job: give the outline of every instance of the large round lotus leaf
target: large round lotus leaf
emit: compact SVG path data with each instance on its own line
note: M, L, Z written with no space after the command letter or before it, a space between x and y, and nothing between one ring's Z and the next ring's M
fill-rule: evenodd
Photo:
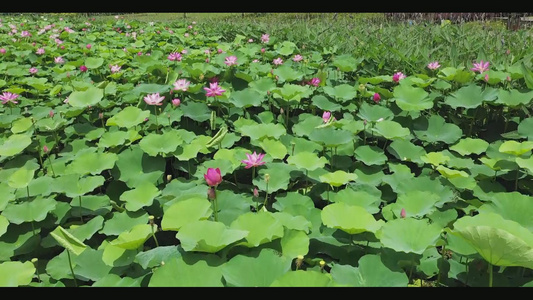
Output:
M271 90L273 97L282 101L282 103L287 102L291 103L292 102L299 103L302 98L309 97L312 93L313 90L306 86L299 85L295 84L286 83L280 88L275 88Z
M210 119L211 115L211 111L205 102L200 102L188 101L181 105L180 104L180 109L183 111L183 115L195 121L199 122L203 122Z
M518 124L517 131L521 136L529 138L527 139L529 140L533 140L533 117L529 117L529 118L524 119Z
M446 178L449 179L455 179L459 178L464 179L469 177L469 174L465 172L464 171L451 169L441 165L440 165L436 167L436 169L437 171Z
M0 156L13 156L21 153L26 147L30 145L32 141L30 136L25 134L14 134L3 140L0 144Z
M371 105L366 102L363 102L358 111L357 116L363 120L365 120L368 122L375 122L381 119L388 120L394 118L394 113L388 108L384 106L378 105Z
M469 155L473 153L478 155L486 151L489 145L489 143L482 139L468 138L463 138L456 144L450 147L450 150L452 150L464 156Z
M138 253L135 257L135 262L139 264L142 268L146 269L149 268L153 268L161 265L163 261L168 261L174 257L178 258L182 256L178 249L174 244L170 246L162 246L156 247L146 251Z
M29 129L33 124L32 119L28 117L24 117L19 119L18 119L12 123L11 132L15 134L24 132L25 131Z
M269 124L246 125L242 126L238 131L242 134L241 135L250 137L251 140L260 140L266 137L271 137L275 139L279 139L281 135L286 134L286 129L282 124L276 123L267 123Z
M355 173L348 173L344 171L340 170L338 170L334 172L329 172L325 174L319 176L319 178L321 182L330 184L331 186L338 187L346 184L351 181L355 181L358 177Z
M456 125L452 123L447 123L441 116L437 115L431 115L431 117L427 120L427 124L417 126L415 122L415 129L413 130L416 136L420 139L424 141L432 143L439 142L444 142L447 144L453 144L462 136L462 132L461 128Z
M114 115L106 121L106 126L117 126L121 127L130 128L142 123L149 117L151 111L145 110L141 110L140 108L133 106L128 106L121 110L121 111Z
M371 254L367 254L359 259L357 268L349 265L335 264L332 267L330 273L334 281L340 284L355 287L407 287L409 280L406 273L393 271L383 264L379 255Z
M315 208L314 204L311 198L308 196L303 195L299 193L293 192L289 192L282 196L281 195L276 197L276 202L274 202L272 206L275 210L283 212L287 212L293 215L300 215L305 216L307 212Z
M335 202L342 202L348 205L364 207L370 214L374 214L379 212L380 208L379 207L382 201L380 197L380 194L376 194L364 189L359 190L355 190L352 188L345 188L333 194L330 194L330 201Z
M528 105L533 98L533 91L528 91L530 92L523 93L518 90L514 89L509 90L503 89L499 89L498 97L494 103L499 103L509 107L515 107L523 105Z
M199 220L206 220L211 216L213 212L211 203L205 198L198 198L194 197L189 199L176 202L165 209L161 223L161 228L164 230L168 230L179 231L182 226L188 223Z
M125 249L118 246L113 245L106 241L99 247L103 249L102 260L106 265L114 267L122 267L126 266L131 265L135 258L135 255L138 254L138 249L130 250Z
M323 89L326 94L335 99L341 102L345 102L354 99L357 95L357 89L353 85L345 84L341 84L333 87L331 86L324 86Z
M25 167L23 167L14 172L9 176L8 181L8 185L13 188L18 189L26 188L32 180L34 176L35 170L33 169L29 169Z
M140 141L139 145L142 150L151 156L157 156L160 154L166 154L171 153L175 151L179 145L183 143L181 136L175 132L175 130L168 131L161 134L151 133L147 135Z
M266 94L268 90L269 91L276 87L276 85L273 79L269 77L261 77L261 78L251 82L249 82L249 86L257 91L262 94Z
M207 260L198 260L193 263L185 261L183 257L173 257L163 265L153 270L153 273L148 284L148 287L223 287L222 276L222 267L210 265Z
M27 261L23 263L19 261L7 261L0 263L0 287L13 287L24 286L30 284L36 271L35 267L32 262Z
M260 253L256 256L249 256L241 254L234 256L222 266L222 274L228 285L228 286L239 287L266 287L271 285L273 281L284 274L289 271L291 267L292 259L284 256L279 256L277 253L270 249L262 249Z
M424 219L419 220L411 218L400 218L389 221L383 225L376 235L380 240L384 247L390 248L398 252L422 254L428 247L435 246L437 241L439 238L443 228L434 223L430 224Z
M70 268L71 265L74 269L76 266L75 260L71 252L70 254L71 260L68 259L67 250L63 250L61 253L55 256L47 262L46 267L46 274L50 275L51 278L58 280L66 278L71 279L73 278Z
M328 287L335 286L335 282L332 280L330 275L316 271L311 271L298 270L294 271L290 271L277 278L270 286L273 287Z
M128 211L136 211L146 206L152 205L153 201L160 193L159 189L153 184L149 182L142 182L133 189L126 191L120 195L120 200L125 202L125 206Z
M383 165L387 161L387 157L380 148L375 146L364 145L356 148L354 153L357 160L361 161L368 166L373 165Z
M79 175L66 175L64 176L57 177L53 183L53 190L58 193L63 193L72 198L80 196L92 191L103 184L105 180L103 176L98 175L94 176L88 176L80 178Z
M469 242L458 235L452 234L447 234L446 237L446 248L450 250L454 253L456 253L463 256L471 256L478 253L477 252L474 248L473 248ZM450 232L451 230L447 228L446 227L445 231Z
M353 134L346 130L340 129L336 129L332 127L326 127L324 128L316 128L311 131L309 135L310 140L321 144L325 147L336 147L352 141L353 139Z
M233 243L241 240L248 235L248 231L228 228L224 223L207 220L199 220L197 221L188 223L182 226L176 237L180 240L182 248L186 251L195 251L200 252L215 253Z
M103 153L89 152L85 152L78 155L77 154L72 163L67 166L66 170L67 174L78 174L83 176L88 174L95 175L100 174L103 170L112 169L118 159L118 155L114 153Z
M454 230L450 233L455 234L468 241L472 246L486 261L492 265L501 266L520 266L529 268L533 268L533 233L515 221L507 220L498 214L490 212L484 212L472 217L466 216L459 219L453 224Z
M505 219L514 221L525 227L533 232L533 215L528 212L533 211L533 197L516 192L500 192L498 193L489 193L488 201L478 208L480 212L493 212L498 214Z
M485 99L482 92L482 87L473 83L466 86L462 87L455 92L445 98L444 102L453 108L459 108L457 107L468 108L475 108L481 105Z
M525 159L518 157L517 157L515 161L518 165L519 167L527 170L531 174L533 174L533 156L526 159Z
M430 214L426 216L433 222L441 226L442 227L446 227L450 225L452 221L456 220L458 216L457 210L453 208L441 210L438 209L434 211Z
M161 157L156 157L150 156L142 151L139 146L133 145L121 151L118 155L118 159L116 162L115 167L110 171L114 178L126 183L130 187L134 187L143 182L147 181L155 184L165 171L165 159Z
M332 112L335 111L339 111L342 107L342 106L334 102L332 102L326 97L322 95L316 95L311 98L313 105L324 111L328 111Z
M291 179L291 173L298 170L295 166L284 163L273 162L268 164L267 168L260 169L257 173L258 176L252 180L253 185L257 187L261 191L266 191L267 187L265 180L265 174L269 174L270 178L268 184L268 193L275 192L282 189L285 190L287 189Z
M450 160L450 157L445 155L441 152L429 152L419 158L423 161L423 162L431 164L435 166L437 166L445 163Z
M284 64L273 70L273 75L279 77L277 78L280 84L281 83L294 81L298 81L301 80L304 74L303 72L299 71L296 70L289 66Z
M498 149L499 151L500 152L518 156L522 155L528 152L533 149L533 141L529 141L519 142L513 140L509 140L503 142Z
M116 131L112 132L105 132L100 138L98 142L98 147L101 148L107 148L119 146L124 144L129 135L129 132L123 131Z
M225 160L230 161L235 169L240 167L243 166L242 160L246 158L246 154L251 154L251 151L247 149L239 147L235 147L237 148L227 149L220 149L216 152L214 156L213 155L214 160Z
M384 121L377 122L371 130L388 139L402 139L406 138L407 140L410 135L410 131L408 128L404 128L402 125L397 122L388 120L382 120Z
M243 214L230 224L230 228L233 229L248 232L243 242L239 243L239 245L243 245L250 248L255 247L282 237L284 233L284 228L281 222L269 212L261 211L257 213L250 212Z
M84 108L90 106L95 106L99 102L100 102L103 97L103 90L95 87L90 87L84 91L75 91L70 94L68 98L69 99L68 104L76 108Z
M86 223L82 225L78 226L72 226L66 230L70 233L80 241L84 241L90 239L97 231L101 229L103 225L104 219L102 216L96 216Z
M241 108L245 108L253 106L257 107L261 105L264 100L264 96L255 90L250 88L242 90L233 92L228 100L237 107Z
M337 202L326 206L322 209L321 216L323 224L331 228L336 228L350 234L355 234L365 232L375 232L380 229L384 222L381 220L376 221L373 215L372 215L362 207L349 205L342 202Z
M255 205L252 201L251 195L245 194L236 194L232 191L225 190L216 191L217 199L218 217L218 221L223 223L228 226L236 219L241 215L250 211L250 207Z
M370 83L374 85L378 84L382 82L392 82L392 77L389 75L379 75L381 76L365 77L359 77L358 81L363 84L368 83Z
M310 237L304 231L298 230L286 230L283 237L282 237L280 242L282 250L282 254L284 257L295 258L300 255L305 256L309 251L310 241Z
M70 251L76 255L79 255L86 250L88 246L86 245L62 227L58 225L50 234L58 243L68 251Z
M264 150L266 154L270 155L272 158L277 159L283 159L287 154L287 149L284 144L277 139L273 139L265 138L259 143L260 147Z
M393 93L395 102L398 106L400 108L405 111L420 111L432 108L434 104L432 98L428 97L428 93L423 89L418 87L414 87L406 84L400 84L394 88Z
M299 152L298 154L292 155L287 158L287 163L296 166L296 167L310 171L320 168L323 168L328 161L325 157L318 157L317 153L311 152Z
M426 155L426 150L422 147L414 144L407 140L399 139L395 139L387 148L388 151L398 159L405 161L411 161L418 164L423 164L423 161L421 159L422 156Z
M132 93L136 95L147 94L158 93L162 94L169 91L169 87L168 85L164 85L151 83L141 83L131 90ZM145 59L149 56L142 56L143 58L141 59Z
M301 136L299 137L309 136L314 129L324 123L323 119L319 116L315 115L312 115L308 113L303 113L298 115L297 120L293 126L292 131L295 136Z
M100 57L89 57L85 59L85 63L84 65L89 69L96 69L103 65L104 59Z
M81 277L82 279L96 281L102 278L108 274L113 267L108 265L103 262L102 257L104 250L102 249L96 250L89 247L79 255L73 258L75 262L74 272L77 278Z
M95 287L140 287L141 283L145 276L137 277L139 278L124 277L111 273L110 273L96 281L90 286Z
M7 232L7 229L9 225L10 224L8 220L5 216L1 215L0 216L0 237L5 233Z
M397 199L393 206L392 210L399 219L401 210L405 208L406 217L414 217L419 218L423 217L432 213L437 209L435 205L437 203L441 200L438 194L433 193L428 191L420 191L415 190L405 193L399 194Z
M23 202L19 204L12 202L7 205L2 213L2 215L8 219L10 223L16 224L20 224L24 222L29 222L34 221L38 222L44 220L49 212L55 209L57 201L52 198L44 198L38 197L31 201Z
M137 249L144 244L147 239L152 235L152 226L148 224L139 224L132 227L127 231L120 233L118 237L110 242L110 246L111 245L128 250L132 250Z

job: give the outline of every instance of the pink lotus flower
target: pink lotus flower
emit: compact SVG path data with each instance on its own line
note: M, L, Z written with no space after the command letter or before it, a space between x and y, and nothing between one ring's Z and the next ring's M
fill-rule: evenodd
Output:
M298 54L294 56L293 59L294 62L298 62L304 59L303 58L300 54Z
M80 69L81 72L85 72L89 69L84 65L81 65L79 69Z
M262 165L263 165L267 162L263 162L262 159L263 159L265 154L257 154L254 150L253 154L246 153L247 158L248 159L240 161L245 164L246 164L245 169L248 169L252 167L256 167Z
M223 50L219 48L217 49L217 53L220 53L218 54L223 53Z
M437 62L439 61L433 61L435 62L430 62L427 66L429 69L434 70L438 69L441 65Z
M489 80L489 75L487 72L484 77L485 82L488 82Z
M189 52L185 49L184 48L181 52L181 54L186 54Z
M321 82L319 78L315 77L311 79L311 80L307 83L316 87L318 87L320 83Z
M50 110L49 115L52 119L55 114L53 110Z
M273 62L275 65L280 65L284 62L283 61L282 59L278 57L279 58L274 59Z
M269 34L263 34L261 37L261 41L264 43L268 43L269 41Z
M261 48L260 52L261 50L261 53L265 53L266 49L265 48Z
M253 192L253 196L255 197L259 197L259 193L257 187L254 187Z
M378 94L380 93L374 93L373 97L373 101L376 103L380 103L379 102L381 99L380 95Z
M206 96L209 97L213 97L222 95L223 92L225 92L225 90L218 86L218 82L212 82L214 83L210 83L210 88L204 87L204 90L206 90Z
M189 37L189 33L185 33L184 36L185 37Z
M160 96L159 93L152 93L154 94L150 94L144 97L144 101L149 105L154 105L161 106L162 104L163 99L164 101L165 96Z
M215 168L208 168L206 174L204 174L204 178L209 186L214 187L218 186L222 181L222 179L221 172L219 168L213 169Z
M172 100L172 104L177 107L178 106L179 106L181 102L179 98L176 98Z
M33 67L29 69L29 72L32 74L34 74L38 72L38 69L34 67Z
M400 217L403 218L407 217L406 216L406 212L405 208L402 208L400 213Z
M393 81L398 83L401 80L407 77L401 72L396 72L393 76Z
M87 44L86 47L87 49L91 49L92 47L92 45L91 44Z
M32 35L27 31L22 31L21 33L21 37L29 37Z
M328 111L324 111L322 117L322 118L324 122L325 123L326 123L330 120L331 116L331 113Z
M4 94L0 95L0 99L2 102L2 104L7 104L5 103L12 102L13 104L17 104L19 102L14 100L20 96L20 95L9 92L4 92L2 93Z
M253 43L254 40L250 38L248 41L249 43Z
M45 53L45 49L43 48L38 48L36 52L36 54L41 55Z
M167 58L169 59L167 60L174 61L181 61L182 57L180 53L176 52L173 52L169 54Z
M482 59L479 63L473 63L474 68L471 68L471 70L475 72L479 72L480 74L488 70L489 68L489 62L487 61L485 62L484 63Z
M184 79L180 79L173 83L174 87L174 90L179 91L187 91L189 87L190 83L188 80Z
M228 66L237 65L237 57L235 56L230 56L225 58L225 62L224 63Z
M43 147L43 152L46 153L50 150L49 149L45 144Z
M56 57L55 56L54 61L56 64L60 64L64 63L64 59L60 56L61 57Z
M121 70L121 66L114 64L116 65L110 65L111 74L112 73L116 73L120 71Z

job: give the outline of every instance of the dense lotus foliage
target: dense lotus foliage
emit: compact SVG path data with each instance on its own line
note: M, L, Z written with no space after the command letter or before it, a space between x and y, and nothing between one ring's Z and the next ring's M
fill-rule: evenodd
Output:
M129 21L118 16L110 21L53 16L35 18L7 15L0 23L0 286L111 286L134 287L177 286L314 286L450 286L533 286L533 119L531 115L533 90L531 31L486 30L474 24L370 25L355 22L341 44L329 43L331 34L310 26L299 35L286 28L204 23L191 21L161 22Z

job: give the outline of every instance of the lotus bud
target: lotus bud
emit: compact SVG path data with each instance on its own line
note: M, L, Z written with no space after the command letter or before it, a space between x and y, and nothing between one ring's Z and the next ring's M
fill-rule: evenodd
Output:
M257 187L254 187L253 192L253 196L255 197L259 197L259 193Z
M36 264L38 260L38 258L32 258L31 261L33 264Z
M149 219L149 223L152 227L154 224L154 217L155 216L151 215L147 218Z
M326 265L326 262L323 260L322 259L319 263L321 271L322 270L323 270Z
M402 208L401 211L400 216L401 218L405 218L406 216L406 212L405 208Z
M98 115L99 119L103 119L103 114L101 111Z
M167 182L170 182L172 178L172 175L170 174L169 173L166 177Z
M358 90L359 88L359 90L362 94L365 90L366 92L366 85L364 84L360 84Z
M49 115L52 119L54 115L54 111L52 110L50 110Z
M268 183L270 179L270 175L268 173L264 175L265 182Z
M164 266L165 264L165 262L163 261L161 261L161 266Z
M298 270L301 266L303 264L304 256L300 255L298 255L296 261L296 269Z
M45 144L43 147L43 152L46 153L50 150L49 149Z
M380 95L378 94L380 93L374 93L373 97L373 101L376 103L380 103L379 102L381 99Z

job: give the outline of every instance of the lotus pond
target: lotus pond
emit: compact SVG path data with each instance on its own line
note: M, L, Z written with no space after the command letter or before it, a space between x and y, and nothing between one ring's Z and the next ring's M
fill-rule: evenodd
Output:
M503 286L533 286L533 118L531 114L533 94L532 30L510 31L473 24L377 24L358 21L336 28L271 25L180 21L144 22L117 17L110 20L7 15L0 24L0 286L67 287L79 286L146 287L171 286L254 287L310 286L314 287Z

